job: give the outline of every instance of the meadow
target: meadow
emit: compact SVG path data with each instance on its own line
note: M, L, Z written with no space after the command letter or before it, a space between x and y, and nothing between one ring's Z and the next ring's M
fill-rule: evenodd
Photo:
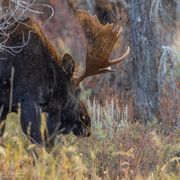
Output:
M10 113L7 118L7 123L3 140L0 146L0 179L60 179L64 180L71 179L94 179L92 180L101 179L134 179L141 180L145 179L152 180L157 179L178 180L180 177L180 129L174 129L169 133L162 131L162 125L155 120L145 126L140 123L131 123L127 118L127 113L128 109L124 107L124 111L120 111L115 100L107 103L103 106L99 104L94 100L93 103L89 101L88 106L89 112L92 118L92 137L80 139L71 134L66 136L59 136L57 139L53 148L48 150L30 143L20 128L19 114Z

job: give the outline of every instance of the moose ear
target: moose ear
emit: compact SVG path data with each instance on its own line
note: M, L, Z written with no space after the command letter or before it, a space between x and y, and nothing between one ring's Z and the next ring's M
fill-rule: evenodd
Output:
M73 75L75 68L75 62L71 55L67 54L65 54L62 59L61 64L64 71L67 76L71 78Z

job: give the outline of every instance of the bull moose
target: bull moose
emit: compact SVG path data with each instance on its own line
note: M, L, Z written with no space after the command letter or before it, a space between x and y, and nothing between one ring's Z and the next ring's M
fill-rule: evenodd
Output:
M38 24L30 18L26 18L15 23L12 27L14 31L10 36L5 44L9 47L18 47L22 42L22 33L24 38L30 36L28 44L19 52L14 56L5 51L0 51L0 136L2 136L5 128L5 120L10 108L12 112L17 112L18 106L21 105L21 112L20 119L22 130L32 142L46 146L52 145L56 136L59 134L67 134L71 132L80 137L86 137L90 135L91 124L91 120L85 107L80 98L80 89L79 85L86 77L107 72L111 72L110 66L122 62L129 53L129 47L127 50L120 58L109 61L109 57L114 45L120 34L121 30L120 26L115 26L111 24L102 25L96 16L93 16L88 12L84 10L78 10L77 16L84 32L87 43L87 48L86 67L83 74L78 77L74 77L75 66L75 62L72 56L68 54L60 56L46 38ZM41 117L42 113L46 113L46 130L44 133L44 139L40 130L41 124Z

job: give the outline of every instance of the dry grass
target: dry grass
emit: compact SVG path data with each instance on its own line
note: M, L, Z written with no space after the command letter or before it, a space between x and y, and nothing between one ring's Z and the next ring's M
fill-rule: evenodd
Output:
M94 103L89 103L91 114L93 118L93 125L92 129L93 133L91 138L79 139L72 135L64 136L59 136L54 147L51 151L47 152L43 149L29 143L25 136L22 133L19 123L19 116L16 114L10 114L7 118L7 124L4 139L4 146L0 145L0 177L3 179L48 179L100 179L180 179L180 129L174 129L168 136L163 135L160 130L162 125L158 124L155 121L145 127L137 123L133 124L128 123L126 117L127 109L121 114L114 100L108 103L103 107L99 105L94 101Z

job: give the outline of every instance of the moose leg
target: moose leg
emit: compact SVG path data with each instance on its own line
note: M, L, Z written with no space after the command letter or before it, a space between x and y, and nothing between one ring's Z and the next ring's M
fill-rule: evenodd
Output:
M58 130L60 125L59 124L59 123L52 120L51 117L48 117L47 120L47 133L45 134L46 142L46 147L50 148L54 146L54 144L57 133Z
M41 118L40 107L34 103L30 100L26 100L26 102L24 102L20 105L22 105L21 116L21 126L24 132L33 143L41 144L42 146L43 142L40 129L41 127Z
M5 125L5 120L8 113L8 108L7 108L2 105L0 105L0 137L2 137L4 133Z

